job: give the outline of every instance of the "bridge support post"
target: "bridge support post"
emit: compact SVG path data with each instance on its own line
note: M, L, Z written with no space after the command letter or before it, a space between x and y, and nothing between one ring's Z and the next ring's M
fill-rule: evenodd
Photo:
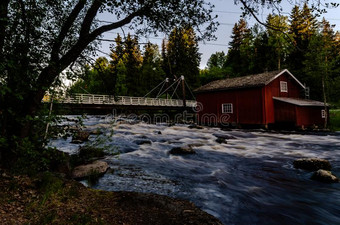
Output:
M183 100L183 107L186 107L186 101L185 86L185 82L183 74L181 77L182 84L182 88Z

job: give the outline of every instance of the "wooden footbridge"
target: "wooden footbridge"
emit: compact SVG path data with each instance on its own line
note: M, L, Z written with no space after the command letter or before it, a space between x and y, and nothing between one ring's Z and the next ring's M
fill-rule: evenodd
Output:
M185 111L183 110L193 111L196 106L196 101L192 100L185 100L185 92L183 92L183 99L174 99L172 98L175 93L180 81L184 82L184 78L182 77L176 81L178 85L177 86L172 95L168 96L167 91L172 85L163 91L162 89L168 81L167 79L162 82L157 86L163 85L161 89L158 93L156 98L146 97L153 91L158 87L155 88L144 97L118 96L109 95L89 94L80 93L76 94L69 95L62 97L58 97L54 98L48 95L45 96L43 100L44 103L48 103L52 102L64 108L73 110L82 109L110 110L114 109L129 110L170 110ZM166 93L166 98L161 98L160 96L164 95Z

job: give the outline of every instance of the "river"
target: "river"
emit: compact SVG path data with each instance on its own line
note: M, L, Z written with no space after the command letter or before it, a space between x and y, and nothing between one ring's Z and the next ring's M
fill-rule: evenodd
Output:
M169 127L165 124L130 123L124 122L113 123L107 118L99 116L90 116L83 121L87 130L101 129L104 133L100 137L104 139L96 145L104 145L112 151L120 151L119 156L109 156L105 159L113 170L103 176L93 188L110 191L130 191L154 193L189 200L203 210L217 217L225 224L328 224L333 225L340 224L340 183L334 184L324 184L310 179L311 172L295 169L292 164L295 159L307 157L315 157L327 159L331 162L333 168L332 172L340 177L340 133L316 134L303 134L295 133L285 134L255 130L248 131L235 129L226 131L217 128L189 129L187 125L177 125ZM76 152L79 146L74 144L70 144L71 138L51 140L50 145L72 154ZM174 147L192 145L197 154L178 156L170 155L169 151ZM220 144L216 142L217 136L224 136L228 139L226 144ZM151 144L138 145L140 140L150 140ZM73 122L65 121L60 124L74 126ZM98 137L91 135L92 143Z

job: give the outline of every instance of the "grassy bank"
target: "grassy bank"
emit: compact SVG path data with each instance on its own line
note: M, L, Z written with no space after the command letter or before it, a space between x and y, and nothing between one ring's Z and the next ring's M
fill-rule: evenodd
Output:
M335 131L340 131L340 109L333 109L335 110L330 110L330 128Z
M77 182L58 177L51 173L44 173L34 178L22 175L12 175L0 169L0 218L1 224L95 224L194 224L221 224L217 219L197 208L193 204L189 202L158 195L126 192L108 192L95 190L87 188Z

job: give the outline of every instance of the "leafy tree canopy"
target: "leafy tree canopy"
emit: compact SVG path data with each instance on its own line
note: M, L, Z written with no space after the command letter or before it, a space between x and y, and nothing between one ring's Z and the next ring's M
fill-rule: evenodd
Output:
M0 146L3 158L7 158L7 156L20 154L15 150L22 143L24 138L32 139L35 131L33 118L37 115L43 97L46 92L53 84L58 85L60 81L60 75L65 69L76 70L78 64L87 62L89 57L96 51L96 45L101 35L105 32L119 28L123 26L128 26L138 34L144 34L152 32L168 32L175 26L182 24L189 24L200 32L200 38L209 39L216 28L216 22L211 14L213 6L203 0L173 0L169 1L157 0L52 0L1 0L0 5L0 64L1 102L0 109L1 113L0 128L1 139L8 144ZM111 13L111 23L103 25L98 19L99 13Z

